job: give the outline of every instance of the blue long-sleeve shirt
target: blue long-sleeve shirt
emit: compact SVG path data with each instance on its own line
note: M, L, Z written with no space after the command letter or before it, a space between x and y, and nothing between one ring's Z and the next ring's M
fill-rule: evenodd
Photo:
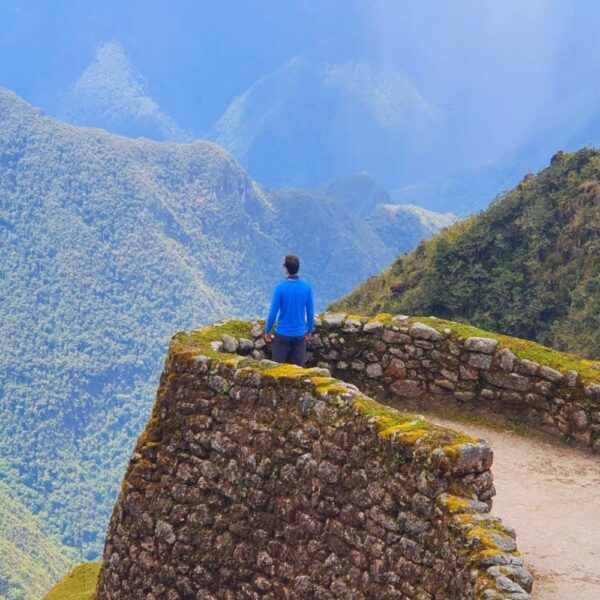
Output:
M290 276L275 287L266 326L266 333L270 333L279 313L279 317L276 332L282 336L299 337L312 332L314 327L314 306L312 289L309 283L296 276Z

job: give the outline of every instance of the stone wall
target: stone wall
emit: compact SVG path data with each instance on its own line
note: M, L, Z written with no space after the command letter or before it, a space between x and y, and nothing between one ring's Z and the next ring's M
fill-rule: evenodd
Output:
M493 337L460 337L440 321L436 328L407 317L389 317L382 322L325 313L314 343L314 361L331 369L335 376L356 383L384 401L411 399L421 401L425 407L430 402L461 404L466 408L479 407L516 418L533 427L600 452L600 384L587 381L575 369L560 371L547 365L521 358ZM600 379L600 362L596 366Z
M317 322L309 363L327 368L335 377L352 382L384 403L411 404L425 408L440 405L462 406L464 410L484 409L513 418L530 426L578 445L600 452L600 383L588 381L577 370L564 368L563 372L544 364L520 358L496 338L478 336L464 337L454 331L455 323L429 318L434 327L415 318L386 315L373 319L326 312ZM269 355L261 338L251 340L228 340L230 349L244 353L253 351L257 359ZM600 363L578 359L582 366L595 367L600 381ZM520 346L540 346L525 341L499 336ZM546 349L549 356L562 357L561 353Z
M363 394L353 384L333 379L325 368L302 369L232 354L263 352L259 326L235 322L173 337L150 422L137 444L114 509L106 542L96 599L329 598L502 598L527 599L532 580L517 552L514 531L488 513L494 491L491 472L492 452L487 443L391 409ZM392 339L377 351L378 361L364 355L365 367L351 366L344 370L373 380L375 389L401 365L384 360L396 344ZM340 362L344 357L330 355L335 345L350 343L337 320L322 330L315 359ZM379 325L360 329L369 342L384 339Z

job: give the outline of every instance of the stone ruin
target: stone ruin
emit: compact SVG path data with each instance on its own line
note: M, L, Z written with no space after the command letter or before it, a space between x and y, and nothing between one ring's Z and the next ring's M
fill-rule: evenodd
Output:
M475 337L461 341L424 323L388 318L366 319L325 314L316 334L310 361L320 366L304 369L268 361L259 323L231 322L173 336L152 415L137 444L109 525L96 600L118 599L371 598L438 599L442 598L527 599L533 582L517 550L514 531L490 513L493 495L492 450L485 442L398 411L370 397L465 394L464 402L482 398L501 403L505 391L543 394L538 382L548 382L553 390L571 382L538 367L535 374L523 375L519 360L497 348L497 341ZM588 388L578 379L574 388L588 397Z

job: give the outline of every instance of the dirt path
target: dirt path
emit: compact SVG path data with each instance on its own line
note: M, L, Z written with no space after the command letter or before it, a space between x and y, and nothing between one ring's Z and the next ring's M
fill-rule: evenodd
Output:
M492 512L516 529L519 549L535 578L533 597L538 600L600 600L600 456L589 455L575 449L534 438L498 431L481 426L445 420L429 414L429 420L485 438L494 448L494 463L492 467L497 491Z

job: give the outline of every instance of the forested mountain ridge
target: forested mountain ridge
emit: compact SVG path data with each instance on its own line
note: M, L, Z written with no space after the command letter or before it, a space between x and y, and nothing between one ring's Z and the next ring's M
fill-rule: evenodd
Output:
M47 118L5 90L0 93L0 207L2 270L2 401L0 412L2 454L32 488L44 496L54 519L65 539L74 544L76 530L91 523L85 538L95 545L103 532L98 522L98 512L106 514L132 440L142 425L165 342L176 328L204 323L229 315L260 314L268 300L270 285L280 277L281 257L289 245L302 252L300 238L290 235L275 196L270 197L257 187L230 156L212 143L200 142L183 145L134 140L64 125ZM360 248L363 231L356 220L329 221L331 237L352 240L349 257L356 273L374 271L389 258L382 244ZM329 288L315 275L319 303L349 284L338 277ZM324 251L308 273L328 277L336 267ZM84 515L64 514L68 496L77 496ZM313 201L309 209L319 215L319 204ZM68 489L79 478L82 489Z
M486 211L446 229L429 240L423 242L411 253L398 257L388 270L367 280L352 293L333 304L331 308L373 313L380 311L439 316L462 320L486 329L535 340L559 349L594 358L600 357L600 150L585 149L570 154L556 153L550 166L535 176L528 175L514 189L500 197Z
M225 151L209 141L181 144L124 138L99 130L66 125L47 117L7 90L0 89L0 337L0 454L7 463L0 465L0 482L23 484L28 494L17 499L39 520L44 535L56 534L63 544L83 551L85 558L96 558L130 447L147 418L166 343L175 330L199 326L223 317L264 315L274 283L282 277L282 256L290 250L303 256L302 274L313 283L318 310L391 262L394 254L366 220L321 194L308 191L270 191L256 184ZM0 589L23 584L0 576Z

